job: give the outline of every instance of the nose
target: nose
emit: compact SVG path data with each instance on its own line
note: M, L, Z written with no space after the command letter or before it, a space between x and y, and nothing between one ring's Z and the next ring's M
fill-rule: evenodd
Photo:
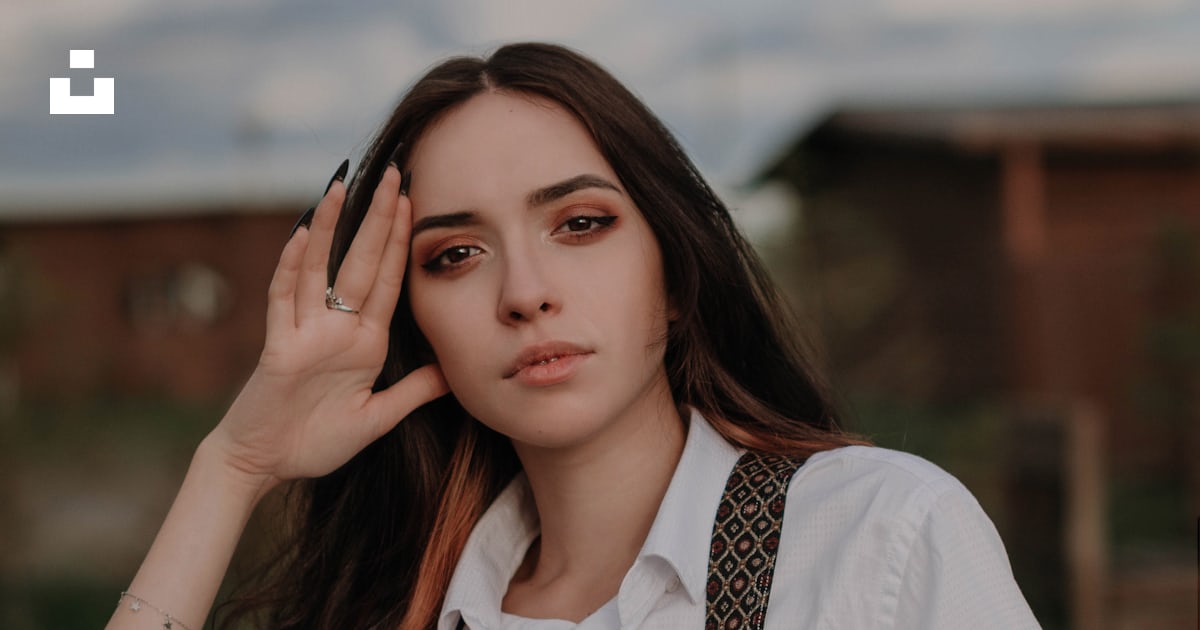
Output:
M557 312L561 307L559 295L553 287L552 272L543 261L539 261L534 251L508 251L504 259L504 275L498 307L498 316L502 322L512 324L532 320L543 315Z

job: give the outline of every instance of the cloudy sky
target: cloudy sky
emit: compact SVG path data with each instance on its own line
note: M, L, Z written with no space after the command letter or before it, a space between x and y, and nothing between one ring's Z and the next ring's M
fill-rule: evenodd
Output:
M1200 97L1200 3L1190 0L766 0L754 2L553 0L408 2L365 0L358 2L207 0L6 0L0 27L0 218L144 211L168 205L311 199L343 156L356 156L406 85L436 60L456 53L485 53L503 41L540 39L576 46L608 67L664 118L719 189L734 189L789 141L838 104L885 101L905 103L1158 100ZM66 77L86 86L94 75L116 77L115 116L49 116L48 78ZM68 69L68 50L95 49L94 71Z

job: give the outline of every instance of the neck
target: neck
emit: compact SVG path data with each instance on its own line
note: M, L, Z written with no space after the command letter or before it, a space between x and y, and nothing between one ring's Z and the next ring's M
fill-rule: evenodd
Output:
M650 529L682 453L687 427L673 402L664 375L661 383L654 386L649 394L605 424L603 431L580 444L565 448L549 449L513 444L528 476L541 523L541 539L534 545L514 579L512 587L564 596L573 593L603 593L600 603L612 597L635 559Z

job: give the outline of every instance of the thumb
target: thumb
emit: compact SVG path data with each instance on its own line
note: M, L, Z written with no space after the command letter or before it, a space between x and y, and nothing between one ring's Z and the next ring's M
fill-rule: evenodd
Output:
M375 419L375 430L372 439L376 439L389 431L414 410L427 403L448 393L450 389L438 364L429 364L412 371L400 380L384 390L375 393L368 404L368 416Z

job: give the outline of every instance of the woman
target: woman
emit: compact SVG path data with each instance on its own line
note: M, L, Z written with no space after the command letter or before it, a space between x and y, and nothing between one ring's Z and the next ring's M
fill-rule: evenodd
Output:
M999 539L972 497L951 477L916 457L866 446L838 429L827 393L791 337L778 299L750 246L672 137L642 104L596 64L557 46L526 44L503 47L488 59L453 59L434 68L407 93L369 150L347 192L336 174L310 222L286 244L269 293L267 342L258 367L224 419L202 443L163 527L109 627L200 626L246 521L257 500L282 481L298 478L295 535L257 589L234 601L233 617L264 610L267 627L407 628L592 627L864 627L1037 626L1013 581Z

